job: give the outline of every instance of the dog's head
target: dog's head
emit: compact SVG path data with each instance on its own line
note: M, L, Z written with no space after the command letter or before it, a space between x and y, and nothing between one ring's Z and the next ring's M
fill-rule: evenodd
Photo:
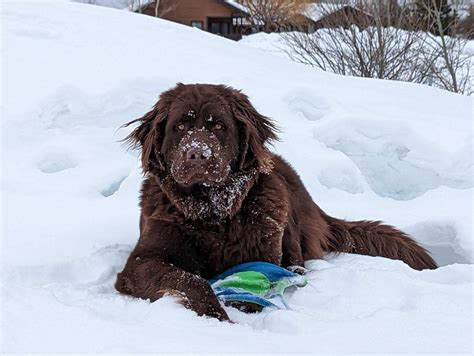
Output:
M249 101L246 95L235 89L221 85L196 84L186 85L180 83L175 87L161 94L159 100L152 109L142 117L127 124L139 123L138 127L125 139L134 146L142 149L142 165L144 172L158 176L171 175L175 182L184 187L196 185L212 186L225 183L233 173L245 171L253 168L262 173L268 173L272 167L271 155L265 146L266 141L277 139L274 124L268 118L258 113Z

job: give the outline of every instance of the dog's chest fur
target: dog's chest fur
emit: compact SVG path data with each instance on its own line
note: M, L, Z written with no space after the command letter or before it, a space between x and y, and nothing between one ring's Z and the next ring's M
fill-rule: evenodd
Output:
M167 248L174 252L169 256L170 262L183 269L200 275L206 278L210 278L222 272L228 268L244 262L255 261L265 261L277 264L281 264L282 254L282 238L288 219L288 208L287 201L284 196L277 196L268 193L272 188L272 179L267 176L257 182L252 188L235 215L218 221L194 220L186 219L182 213L172 204L156 183L149 180L145 181L142 192L142 212L146 220L161 221L176 227L169 232L175 236L154 236Z

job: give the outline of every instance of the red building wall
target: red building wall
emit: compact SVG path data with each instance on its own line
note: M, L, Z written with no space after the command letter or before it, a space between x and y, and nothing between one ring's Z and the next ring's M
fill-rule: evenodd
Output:
M165 19L184 24L190 26L192 21L201 21L203 26L203 30L208 30L208 17L221 17L230 18L234 12L232 7L225 5L222 1L216 0L161 0L159 10L159 17ZM149 15L155 16L155 3L150 3L142 12Z

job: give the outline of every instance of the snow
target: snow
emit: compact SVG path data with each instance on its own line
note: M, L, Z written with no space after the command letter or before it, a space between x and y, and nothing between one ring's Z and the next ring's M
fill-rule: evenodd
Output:
M270 53L163 20L119 10L62 1L36 1L2 2L2 104L1 127L2 191L1 290L2 353L67 353L218 352L247 353L345 352L360 353L472 353L473 226L472 221L473 173L472 98L413 84L346 77L325 73ZM260 112L276 119L283 139L272 148L293 163L313 197L328 214L347 219L379 219L401 228L427 247L442 267L433 271L414 271L400 261L345 254L325 256L325 260L308 262L310 284L287 296L291 311L266 311L251 316L227 307L234 324L198 317L167 296L153 304L119 295L113 288L115 274L121 269L138 236L138 197L141 179L138 152L127 151L119 141L132 129L119 126L149 111L159 94L179 81L221 83L244 90Z
M301 13L309 19L315 22L319 21L324 17L328 15L343 9L346 7L351 7L360 11L364 11L359 8L364 5L364 2L361 3L359 0L347 0L345 1L336 2L334 1L327 1L311 2L307 4L303 4ZM365 4L370 6L370 1Z
M292 58L287 54L291 49L288 45L284 37L279 33L267 33L261 32L246 36L244 36L238 43L246 46L269 52L269 54L280 56L284 58ZM311 102L307 105L311 106Z
M323 3L313 3L305 4L302 14L313 21L317 22L322 18L327 15L340 10L349 5L345 3L341 4L335 3L327 3L321 2Z
M137 11L142 8L151 3L155 0L70 0L79 3L108 7L118 9L130 11Z

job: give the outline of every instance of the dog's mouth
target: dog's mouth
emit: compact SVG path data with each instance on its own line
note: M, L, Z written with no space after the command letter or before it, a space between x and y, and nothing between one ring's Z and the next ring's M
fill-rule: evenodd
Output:
M190 164L186 162L182 162L181 160L176 160L171 167L171 173L175 181L181 185L188 186L196 184L207 185L218 185L223 182L228 178L230 171L230 166L228 165L220 164L214 160L198 165L194 164Z
M231 171L229 159L225 156L225 151L214 134L206 130L197 130L189 131L187 135L183 137L172 156L171 165L171 174L177 183L184 186L190 186L195 184L208 185L217 185L225 181L228 177Z

